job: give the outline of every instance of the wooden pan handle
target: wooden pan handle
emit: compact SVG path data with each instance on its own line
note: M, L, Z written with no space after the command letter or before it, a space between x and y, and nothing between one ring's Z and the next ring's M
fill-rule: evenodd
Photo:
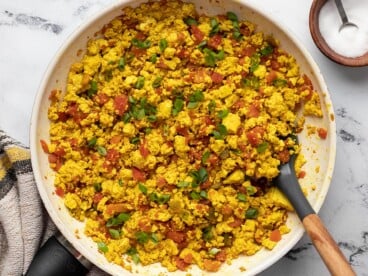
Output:
M306 216L303 220L303 224L306 230L314 245L324 262L331 274L335 276L345 276L356 275L349 263L344 256L338 246L325 227L317 214L311 214Z

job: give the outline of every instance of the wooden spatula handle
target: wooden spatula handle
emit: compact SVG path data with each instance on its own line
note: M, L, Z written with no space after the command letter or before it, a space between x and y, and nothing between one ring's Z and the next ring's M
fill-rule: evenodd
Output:
M344 256L338 246L325 227L317 214L311 214L306 216L303 220L303 224L307 232L313 243L331 274L335 276L345 276L356 275L349 263Z

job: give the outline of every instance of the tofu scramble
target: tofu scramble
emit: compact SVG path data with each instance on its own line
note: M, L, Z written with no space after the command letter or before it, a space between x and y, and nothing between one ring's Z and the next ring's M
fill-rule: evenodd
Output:
M49 143L41 140L42 147L48 155L50 166L55 172L55 192L61 197L73 217L86 223L84 233L96 242L99 250L110 261L131 270L132 263L146 265L159 262L169 271L186 270L193 264L206 271L217 272L222 264L243 255L253 255L263 248L272 250L289 230L285 223L292 207L279 191L269 183L279 174L278 165L288 162L290 155L301 151L294 138L303 128L304 116L322 117L319 97L308 77L300 73L295 59L280 48L277 40L258 31L251 22L238 20L237 15L231 11L224 15L208 16L197 13L193 4L170 0L143 4L136 8L125 8L122 15L109 23L101 31L101 35L88 42L86 53L69 70L66 91L55 90L51 92L48 116L51 122ZM303 160L297 163L298 171Z

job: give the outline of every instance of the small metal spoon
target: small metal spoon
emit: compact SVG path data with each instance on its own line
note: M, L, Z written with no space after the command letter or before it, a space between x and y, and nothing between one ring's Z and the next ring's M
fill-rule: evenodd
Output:
M305 229L314 245L331 274L335 276L354 276L356 275L349 263L328 231L319 217L315 212L306 198L303 193L297 179L294 168L296 155L294 153L291 157L289 162L280 166L280 174L274 181L274 183L289 200L293 206L296 212L303 224Z
M339 29L339 33L343 28L350 26L351 27L359 28L358 27L356 24L349 21L345 11L341 0L335 0L335 3L337 7L340 17L342 21L342 24Z

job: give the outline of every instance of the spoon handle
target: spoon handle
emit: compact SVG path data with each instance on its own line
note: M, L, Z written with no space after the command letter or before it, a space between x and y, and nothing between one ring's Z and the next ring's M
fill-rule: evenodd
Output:
M330 272L334 276L351 276L356 275L352 268L348 262L345 258L338 246L325 227L323 223L319 217L315 214L310 214L305 217L302 222L306 230L314 245L324 262Z
M335 0L335 3L336 5L340 16L343 24L346 24L348 21L348 19L345 11L341 0Z

